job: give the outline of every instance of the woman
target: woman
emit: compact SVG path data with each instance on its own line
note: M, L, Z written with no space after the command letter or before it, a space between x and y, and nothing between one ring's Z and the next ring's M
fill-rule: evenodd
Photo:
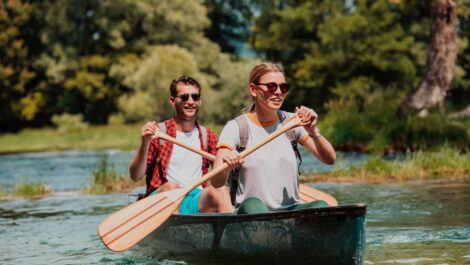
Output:
M240 144L240 129L238 123L234 120L230 120L224 127L220 136L216 155L215 168L225 162L229 165L229 169L215 176L211 182L216 188L227 184L229 170L240 165L239 171L238 186L236 190L235 205L238 209L238 213L258 213L281 209L296 209L310 207L326 206L326 202L320 201L302 205L299 196L299 178L297 161L294 151L286 134L280 136L245 158L241 158L237 149ZM251 147L281 126L279 111L290 87L286 82L282 66L272 63L263 63L254 67L251 72L249 82L249 92L253 99L253 104L249 112L243 114L248 124L248 136L247 147ZM312 109L302 106L295 109L301 119L307 122L306 126L294 128L294 135L297 142L303 145L309 152L323 162L329 164L333 164L336 158L335 151L329 142L321 135L319 130L316 126L318 117ZM287 118L293 113L287 113Z

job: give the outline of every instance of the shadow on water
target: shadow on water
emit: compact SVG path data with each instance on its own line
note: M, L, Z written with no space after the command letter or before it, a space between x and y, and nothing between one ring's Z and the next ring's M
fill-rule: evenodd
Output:
M14 220L24 218L45 218L57 216L77 215L81 215L82 214L72 211L67 211L45 212L35 212L21 211L10 209L4 209L0 208L0 218L8 219L12 219Z

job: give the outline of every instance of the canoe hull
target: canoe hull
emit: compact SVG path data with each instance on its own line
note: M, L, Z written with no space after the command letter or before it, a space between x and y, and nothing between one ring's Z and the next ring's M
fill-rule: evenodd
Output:
M168 258L175 257L189 261L213 259L223 259L225 263L231 259L239 261L243 259L278 264L362 264L365 245L365 223L366 205L354 205L333 207L250 215L217 214L187 215L174 215L160 227L140 242L136 250L158 258Z

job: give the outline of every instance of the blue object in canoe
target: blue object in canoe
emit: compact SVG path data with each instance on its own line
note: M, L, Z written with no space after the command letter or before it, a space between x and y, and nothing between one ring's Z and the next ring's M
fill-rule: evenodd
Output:
M142 240L135 249L143 254L159 258L169 258L193 262L202 261L206 263L212 260L218 264L217 259L228 265L230 260L235 264L247 264L250 260L257 264L264 263L269 264L362 264L365 250L365 225L366 205L362 204L340 206L290 211L278 211L265 214L242 215L221 213L213 214L181 215L174 214L165 223Z

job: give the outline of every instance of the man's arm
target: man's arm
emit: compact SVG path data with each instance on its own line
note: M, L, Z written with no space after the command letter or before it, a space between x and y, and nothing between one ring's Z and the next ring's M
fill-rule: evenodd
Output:
M130 176L133 181L139 181L145 174L147 166L147 161L150 143L153 135L154 135L157 128L156 122L148 122L141 128L141 143L135 155L130 164L129 169Z

